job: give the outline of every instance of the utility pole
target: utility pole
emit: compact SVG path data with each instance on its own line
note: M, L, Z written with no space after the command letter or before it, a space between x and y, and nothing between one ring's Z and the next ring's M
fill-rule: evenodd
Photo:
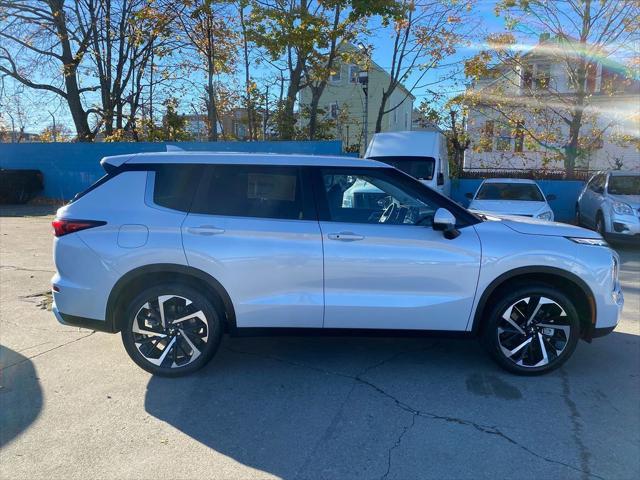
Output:
M50 112L48 112L52 118L53 120L53 128L52 126L53 133L52 131L53 137L53 142L56 143L57 141L57 133L56 120L54 114Z
M358 77L358 81L361 85L365 96L364 115L364 139L363 154L366 150L368 145L368 122L369 118L368 109L369 104L368 95L369 66L371 61L371 55L369 47L366 46L360 42L359 47L361 51L363 51L366 56L366 70L359 72Z

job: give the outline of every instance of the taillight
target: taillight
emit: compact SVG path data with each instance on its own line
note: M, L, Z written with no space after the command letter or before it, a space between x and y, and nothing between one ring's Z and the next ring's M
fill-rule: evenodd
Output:
M72 233L87 229L105 225L107 223L103 221L83 220L55 219L52 223L54 230L54 236L59 237Z

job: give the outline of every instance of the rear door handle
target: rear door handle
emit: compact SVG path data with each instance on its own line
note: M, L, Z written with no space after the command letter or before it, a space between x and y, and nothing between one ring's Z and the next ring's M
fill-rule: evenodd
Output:
M340 232L338 233L328 234L328 238L332 240L337 240L347 242L362 240L365 238L363 235L356 234L351 232Z
M210 236L224 233L226 230L209 225L202 225L204 226L192 227L188 227L186 232L196 235Z

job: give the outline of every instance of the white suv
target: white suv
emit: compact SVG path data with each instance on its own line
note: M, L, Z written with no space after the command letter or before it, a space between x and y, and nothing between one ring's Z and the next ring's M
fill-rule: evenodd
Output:
M156 153L104 158L102 164L108 174L57 212L54 248L57 273L53 278L54 313L61 323L121 334L125 348L136 364L155 374L174 376L193 372L211 360L224 333L290 330L384 330L461 332L482 337L490 353L504 368L519 374L539 374L560 366L572 354L580 337L589 341L615 329L623 300L618 280L618 257L595 232L568 225L525 219L485 219L473 214L409 176L385 164L363 159L256 154ZM376 201L344 201L345 194L354 183L371 185L386 195Z

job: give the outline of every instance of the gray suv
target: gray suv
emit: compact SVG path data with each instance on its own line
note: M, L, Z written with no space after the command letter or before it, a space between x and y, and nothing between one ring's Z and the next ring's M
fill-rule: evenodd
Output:
M576 219L578 224L593 228L609 240L629 240L640 243L640 172L621 171L597 172L585 186L579 196L576 206Z

